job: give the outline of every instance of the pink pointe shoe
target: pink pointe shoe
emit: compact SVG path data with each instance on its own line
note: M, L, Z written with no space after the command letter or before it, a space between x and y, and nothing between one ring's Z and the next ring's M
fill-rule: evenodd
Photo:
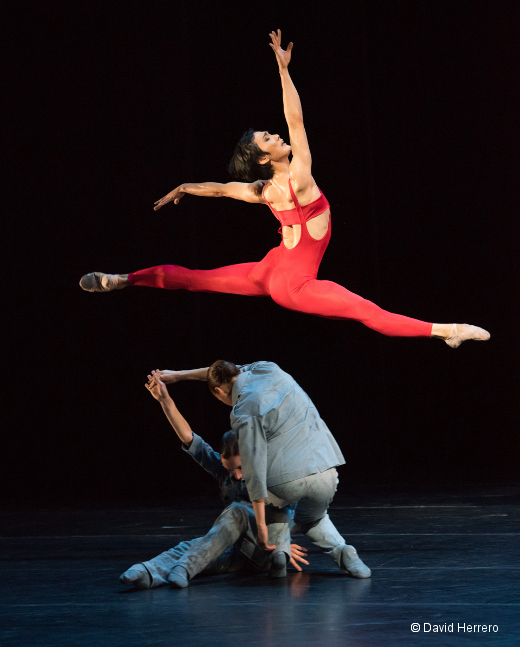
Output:
M490 339L490 333L482 328L473 325L465 324L453 324L449 336L445 341L451 348L457 348L463 342L467 340L485 341Z

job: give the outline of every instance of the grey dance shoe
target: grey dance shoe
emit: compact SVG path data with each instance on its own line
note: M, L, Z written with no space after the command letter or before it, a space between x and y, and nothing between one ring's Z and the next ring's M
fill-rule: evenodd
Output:
M187 571L183 566L177 565L172 570L168 577L168 582L172 588L185 588L189 586L188 575Z
M349 544L342 547L341 560L341 567L349 576L362 579L371 577L371 571L363 562L359 557L355 548Z
M83 290L91 292L108 292L119 288L119 284L118 275L107 274L100 272L94 272L84 275L80 280L79 285Z
M152 581L148 572L145 567L139 564L136 564L122 574L119 579L122 584L133 585L136 589L150 589Z
M490 333L482 328L473 325L463 324L453 324L449 336L445 341L450 347L455 348L461 345L461 343L467 340L485 341L490 339Z

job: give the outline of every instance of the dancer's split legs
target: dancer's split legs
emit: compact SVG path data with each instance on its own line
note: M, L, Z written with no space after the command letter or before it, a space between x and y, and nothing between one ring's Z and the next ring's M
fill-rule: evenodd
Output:
M232 265L210 270L193 270L175 265L161 265L128 274L113 275L96 272L85 275L79 284L86 291L111 291L133 285L204 292L224 293L248 296L271 296L280 306L296 311L332 319L356 320L376 331L388 336L419 337L433 337L441 339L454 348L469 339L485 341L491 337L483 328L466 324L433 324L390 312L333 282L310 278L296 285L284 271L272 271L265 262L269 256L259 263L247 263Z

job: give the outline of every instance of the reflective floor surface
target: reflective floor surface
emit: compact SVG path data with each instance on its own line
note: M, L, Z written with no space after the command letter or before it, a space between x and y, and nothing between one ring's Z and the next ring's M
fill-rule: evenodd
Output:
M223 506L206 502L160 509L60 510L2 513L0 552L2 562L0 640L2 647L40 647L176 645L186 647L231 645L360 647L476 645L520 646L520 525L520 486L438 489L371 489L337 496L329 514L349 543L353 544L373 574L370 580L354 580L343 575L328 556L315 553L303 537L294 540L309 547L311 565L302 573L291 572L285 580L270 580L265 576L226 575L193 580L187 589L130 590L120 585L117 577L133 563L148 559L183 540L200 536L207 531Z

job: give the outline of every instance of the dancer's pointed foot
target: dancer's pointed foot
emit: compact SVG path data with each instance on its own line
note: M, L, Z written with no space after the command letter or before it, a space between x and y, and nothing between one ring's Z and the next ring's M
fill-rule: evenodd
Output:
M128 282L125 277L128 275L118 275L107 274L100 272L93 272L83 276L80 281L79 284L83 290L91 292L107 292L117 289L121 289L127 286Z
M140 564L136 564L122 574L119 579L122 584L132 585L138 589L150 589L152 582L151 577L145 567Z
M485 341L490 339L490 333L484 329L473 325L465 324L453 324L449 336L445 341L451 348L457 348L463 342L467 340Z
M371 571L363 562L359 557L355 548L349 544L342 547L341 560L341 568L351 577L363 579L371 577Z
M172 588L185 588L189 586L188 574L185 568L180 565L176 565L168 576L168 582Z

